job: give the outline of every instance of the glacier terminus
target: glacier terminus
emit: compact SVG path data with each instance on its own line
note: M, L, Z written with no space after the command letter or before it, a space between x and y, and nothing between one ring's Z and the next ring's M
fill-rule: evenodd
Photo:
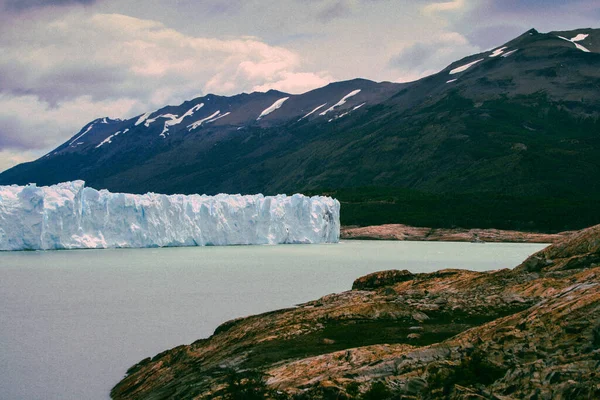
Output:
M169 195L149 193L143 195L116 193L86 187L84 181L79 180L43 187L32 184L25 186L0 186L0 250L30 250L190 246L315 243L335 243L339 241L340 227L340 203L335 198L319 196L309 197L300 194L271 196L255 195Z

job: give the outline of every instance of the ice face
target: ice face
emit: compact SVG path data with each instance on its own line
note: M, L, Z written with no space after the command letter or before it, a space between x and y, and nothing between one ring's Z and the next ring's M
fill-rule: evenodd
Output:
M322 196L307 197L302 194L269 196L257 195L166 195L151 193L140 195L117 193L85 187L84 181L73 181L46 187L37 187L34 183L27 186L0 186L0 250L31 250L97 248L189 246L257 244L308 243L334 243L339 241L339 224L340 205L337 200Z

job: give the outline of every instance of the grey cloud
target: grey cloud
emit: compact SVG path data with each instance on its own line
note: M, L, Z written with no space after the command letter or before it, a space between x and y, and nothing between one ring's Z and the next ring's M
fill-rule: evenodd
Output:
M479 47L475 46L471 43L463 36L455 32L448 32L444 34L425 41L415 43L405 48L398 54L389 60L389 67L402 73L401 79L416 79L440 70L456 60L479 51Z
M511 12L533 12L549 8L553 8L565 6L572 6L575 4L584 2L569 0L496 0L491 3L491 9L502 12L506 11Z
M209 13L214 14L236 14L241 12L243 8L248 2L248 0L245 1L241 0L230 0L226 1L216 0L210 0L202 3L202 5Z
M495 47L516 37L525 32L528 28L518 25L497 25L493 26L483 27L470 32L467 36L469 42L483 49L487 49Z
M284 35L280 35L282 36L275 38L270 41L270 44L279 46L294 42L304 42L312 40L317 40L325 35L321 33L316 33L305 32L299 33Z
M415 43L405 49L399 54L390 60L390 66L394 67L412 69L427 65L428 61L433 57L440 46L440 43Z
M3 9L11 11L23 11L29 9L46 7L53 6L80 5L90 5L96 2L98 0L4 0L2 6Z
M139 94L140 89L138 85L128 88L124 86L130 78L126 71L120 68L102 65L96 66L67 66L61 65L54 69L34 70L15 64L0 65L0 93L7 93L11 95L25 95L34 94L40 99L53 105L63 100L77 97L83 95L91 95L94 99L101 100L116 98L126 95ZM145 90L146 94L151 93L151 88Z
M32 149L44 149L56 142L55 132L50 133L44 132L31 131L28 126L27 128L18 117L1 115L0 118L0 150L7 149L29 150Z
M352 14L352 8L347 0L339 0L332 3L326 5L318 11L316 15L318 20L324 22L328 22L334 19L338 18L345 17Z

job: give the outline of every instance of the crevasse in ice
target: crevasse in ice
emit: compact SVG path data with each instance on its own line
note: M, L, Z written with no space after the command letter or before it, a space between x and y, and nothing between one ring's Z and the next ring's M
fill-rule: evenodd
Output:
M226 245L251 244L312 243L334 243L339 241L339 224L340 204L336 199L321 196L307 197L302 194L269 196L257 195L167 195L151 193L140 195L117 193L85 187L84 181L73 181L46 187L38 187L34 184L23 186L0 186L0 250L30 250L98 248Z

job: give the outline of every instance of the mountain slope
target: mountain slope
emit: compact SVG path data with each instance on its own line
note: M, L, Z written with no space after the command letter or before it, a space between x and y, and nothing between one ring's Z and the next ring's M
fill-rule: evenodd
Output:
M225 97L210 95L125 121L105 119L93 121L56 150L34 162L20 165L0 174L0 184L35 182L45 184L82 178L91 186L115 191L179 193L258 192L267 193L304 191L333 193L345 203L342 223L402 222L410 224L480 226L560 230L577 228L599 222L592 205L600 196L599 125L600 103L600 29L579 29L574 31L542 33L532 30L495 49L461 59L436 74L408 84L378 83L360 79L335 83L298 96L275 91ZM427 216L439 207L444 215L430 221ZM580 210L570 210L575 199L581 202Z

